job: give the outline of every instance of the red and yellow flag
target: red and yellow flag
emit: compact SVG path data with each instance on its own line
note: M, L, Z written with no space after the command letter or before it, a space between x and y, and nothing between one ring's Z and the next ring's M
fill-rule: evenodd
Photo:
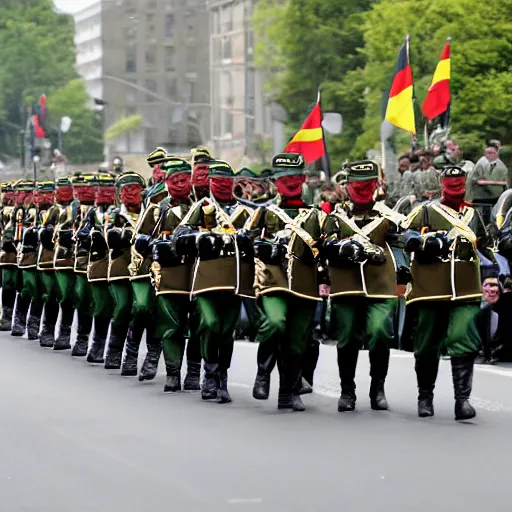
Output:
M325 149L323 137L322 118L322 114L319 100L304 122L300 130L294 136L285 148L284 152L289 153L301 153L306 163L311 163L321 158L325 154Z
M415 134L415 119L413 103L413 82L412 71L409 60L408 42L407 40L401 48L394 77L390 91L387 104L385 119L392 124L397 127Z
M422 107L423 114L430 120L444 113L448 108L451 99L450 88L450 42L447 42L443 50L426 97Z

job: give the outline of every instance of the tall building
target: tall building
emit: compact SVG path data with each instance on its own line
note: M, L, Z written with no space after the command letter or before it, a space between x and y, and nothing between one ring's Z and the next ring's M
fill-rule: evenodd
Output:
M75 14L76 32L75 38L77 51L76 66L78 73L85 78L89 95L104 102L104 116L106 129L126 117L140 115L142 119L140 126L108 141L108 154L147 153L159 144L173 151L184 151L192 145L208 142L210 135L209 41L206 0L104 0Z
M210 55L212 108L211 113L211 132L213 136L214 151L221 157L234 162L242 160L244 155L252 159L262 159L264 141L271 138L271 120L270 107L265 104L262 73L254 68L254 37L251 22L255 0L209 0L208 5L210 28Z

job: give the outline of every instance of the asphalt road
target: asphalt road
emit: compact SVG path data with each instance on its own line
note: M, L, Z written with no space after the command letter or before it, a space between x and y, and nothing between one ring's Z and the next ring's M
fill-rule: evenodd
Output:
M163 364L155 381L143 384L62 353L39 348L38 343L0 333L0 511L105 512L155 511L202 512L261 510L266 512L309 511L362 511L395 512L508 510L510 506L510 482L512 455L512 368L481 367L476 370L473 402L479 414L474 421L462 424L453 421L453 403L449 363L442 363L436 394L436 416L430 420L416 417L416 394L412 359L407 354L393 353L387 388L389 412L371 412L368 396L368 362L365 354L361 356L357 379L359 396L356 413L337 413L338 388L334 348L322 347L315 394L305 397L306 413L279 412L276 408L277 375L274 379L271 399L265 403L252 400L251 388L255 370L255 346L237 342L230 379L233 404L202 403L198 393L163 394Z

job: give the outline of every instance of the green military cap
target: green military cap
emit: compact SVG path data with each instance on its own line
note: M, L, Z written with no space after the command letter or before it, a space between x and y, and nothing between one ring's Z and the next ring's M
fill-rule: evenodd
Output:
M208 178L214 178L216 177L221 178L235 178L236 176L231 166L227 162L214 160L210 163L208 167L209 167L209 171Z
M196 148L192 149L191 153L193 157L194 161L194 163L201 163L210 162L214 160L211 154L208 150L209 149L202 147L204 148Z
M244 178L253 179L257 178L257 174L255 172L248 168L244 167L237 172L236 175L237 178Z
M110 173L103 172L101 173L96 173L95 177L96 179L96 183L101 187L110 187L114 185L116 181L116 176Z
M50 180L46 180L46 181L37 182L36 187L38 191L46 191L51 192L55 190L55 182Z
M345 176L347 181L350 182L364 181L371 180L379 178L379 170L378 166L375 162L368 160L362 160L358 161L344 164L342 171Z
M183 173L191 173L192 169L190 163L180 157L170 156L170 158L161 166L161 170L166 173L166 178L174 174Z
M259 173L258 177L261 179L268 179L274 177L274 172L273 170L269 168L265 168Z
M157 196L161 194L167 194L167 190L165 184L165 182L161 181L163 182L158 182L151 186L150 188L146 189L144 196L149 199Z
M153 167L166 161L169 155L168 155L166 150L165 149L161 147L157 147L154 151L147 156L146 160L150 167Z
M305 163L302 155L297 153L282 153L274 156L272 163L273 177L278 178L286 176L299 175L304 175L305 169Z
M35 187L34 188L34 183L33 181L25 180L21 180L23 179L16 181L13 187L15 191L33 191Z
M146 180L139 174L133 171L126 171L119 175L116 180L115 183L116 188L121 188L126 185L131 184L139 184L143 187L146 187Z
M449 165L444 167L441 173L441 178L450 177L466 177L467 173L465 170L458 166L453 165Z
M71 178L68 176L64 177L60 177L55 180L55 183L56 187L69 186L71 185Z

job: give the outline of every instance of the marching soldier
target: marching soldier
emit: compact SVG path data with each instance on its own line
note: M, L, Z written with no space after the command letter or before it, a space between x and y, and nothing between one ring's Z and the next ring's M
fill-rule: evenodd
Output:
M67 277L70 284L74 284L73 304L77 312L78 323L77 328L77 338L71 354L75 357L83 357L87 355L89 343L89 337L92 327L92 293L91 286L87 278L87 273L91 243L90 236L94 223L94 207L96 196L97 181L94 174L78 174L71 178L74 198L80 204L75 216L74 208L66 208L66 214L59 225L57 237L57 244L55 261L57 272L57 278L63 280L62 288L69 291L69 287L64 285ZM74 283L68 273L71 264L74 271Z
M120 369L123 350L129 327L133 300L132 287L130 281L129 265L131 261L131 248L137 222L141 211L142 193L146 184L144 178L135 172L125 172L116 179L116 189L119 206L112 213L112 217L109 221L110 225L107 231L107 242L109 250L109 257L108 278L109 288L114 304L110 335L105 362L105 369Z
M37 254L38 236L37 232L38 212L34 199L35 185L32 181L22 181L15 184L15 195L17 207L15 214L16 230L16 239L19 240L17 259L18 268L21 272L21 289L18 295L11 334L13 336L23 336L28 327L28 340L34 340L38 339L42 307L40 299L39 278L37 270ZM27 323L27 315L30 308L29 318Z
M55 181L55 204L47 216L40 231L41 246L38 267L44 275L49 273L53 276L55 288L55 302L47 301L44 314L43 327L40 337L40 345L49 347L52 343L54 350L66 350L70 348L71 329L75 312L73 301L75 278L73 270L73 223L78 213L79 203L73 201L73 188L69 177L61 177ZM60 307L61 317L58 336L55 340L55 328Z
M0 321L0 331L11 331L12 327L12 320L17 291L18 277L18 272L16 256L15 227L15 205L14 188L12 184L2 184L2 200L1 231L0 267L2 271L2 317Z
M325 236L323 254L328 263L330 280L331 322L332 337L337 340L338 363L341 386L341 394L338 404L338 412L354 411L356 402L355 374L361 341L360 332L364 337L369 350L371 384L369 393L372 410L387 410L388 406L384 387L389 365L390 350L394 337L393 319L397 304L397 263L390 245L396 243L399 224L404 217L393 212L381 202L375 203L375 196L378 186L379 169L372 161L360 161L344 165L346 188L350 202L336 207L335 211L326 218L323 228Z
M412 287L407 296L408 305L414 304L417 314L413 336L416 363L415 367L418 385L418 416L423 417L434 416L433 393L437 376L440 354L446 354L451 357L452 372L455 400L455 420L466 420L472 418L477 414L468 401L471 392L474 361L480 345L480 337L475 321L480 311L481 286L475 234L469 226L475 216L474 210L464 202L466 182L466 171L453 165L443 168L441 176L442 197L440 201L432 201L416 208L408 217L409 234L404 250L413 254L411 267L412 277Z
M190 286L193 300L191 322L192 336L197 335L200 340L205 372L201 395L203 400L216 400L220 403L230 403L231 399L227 385L234 343L233 333L240 310L240 299L237 295L239 283L239 261L236 238L236 230L232 223L230 216L236 204L232 194L234 172L226 162L214 161L208 164L211 195L196 202L175 232L177 240L184 238L192 240L191 232L197 232L194 237L197 254ZM184 242L185 247L189 247L188 242Z
M165 392L181 391L181 369L185 348L190 307L190 295L192 271L195 258L195 244L191 253L178 255L180 244L186 241L191 242L196 235L185 234L180 239L173 234L191 208L191 165L177 157L163 164L161 169L166 171L166 184L170 196L169 201L161 205L161 211L155 233L157 240L153 250L154 260L151 268L156 297L156 306L157 326L155 334L157 338L161 339L166 368L167 378L164 389ZM187 351L187 374L183 386L185 390L200 390L201 353L197 337L189 336Z
M306 206L301 199L305 178L303 157L297 154L281 154L274 157L272 165L278 193L281 199L280 206L274 205L256 210L246 227L251 237L258 236L254 243L255 257L255 291L265 315L258 337L260 341L258 352L258 371L252 395L258 399L268 398L270 373L275 363L275 349L277 345L277 361L280 377L278 408L304 411L305 407L299 395L303 360L310 334L313 328L313 321L319 298L319 278L317 270L318 243L320 236L320 222L318 210Z
M93 342L87 356L87 362L101 364L105 362L104 353L109 327L114 307L108 284L109 258L106 236L112 217L114 206L116 202L115 187L115 180L111 174L103 173L95 176L97 186L96 188L95 207L89 212L90 234L89 260L87 268L87 278L91 288L93 309L92 314L94 325Z

